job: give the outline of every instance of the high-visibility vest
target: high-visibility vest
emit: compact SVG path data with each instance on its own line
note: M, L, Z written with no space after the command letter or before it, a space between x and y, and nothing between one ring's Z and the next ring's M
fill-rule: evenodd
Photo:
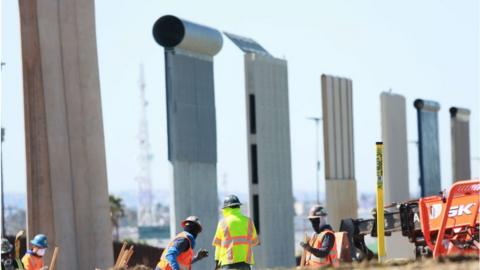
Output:
M305 261L305 265L308 266L320 267L325 266L330 266L339 267L339 261L337 255L336 241L335 240L333 246L329 253L326 257L320 258L307 251L306 252ZM324 236L328 233L334 236L334 232L330 230L324 230L320 234L316 234L309 240L309 245L316 249L321 249Z
M192 244L190 240L185 232L181 232L172 240L164 250L161 257L159 262L157 265L157 267L163 270L171 270L173 269L170 264L166 258L166 255L168 251L168 249L172 247L177 239L182 238L184 238L188 240L189 244L189 249L179 254L177 258L177 261L179 265L181 270L190 270L191 268L192 261L194 254L194 252L192 248Z
M251 219L242 215L239 209L228 209L224 219L219 223L215 237L212 244L216 247L215 259L218 260L220 265L226 265L243 262L252 265L254 264L254 260L252 247L258 245L258 240L254 224Z
M37 270L41 269L44 265L43 258L35 255L31 251L27 251L27 253L23 256L22 261L23 265L25 270Z

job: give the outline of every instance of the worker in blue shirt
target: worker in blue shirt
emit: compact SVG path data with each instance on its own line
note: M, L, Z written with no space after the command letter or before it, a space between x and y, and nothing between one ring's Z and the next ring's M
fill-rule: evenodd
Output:
M168 245L163 252L160 260L155 270L190 270L192 264L208 256L208 251L202 249L194 256L195 241L198 234L203 230L198 217L190 216L181 223L184 231L178 234Z

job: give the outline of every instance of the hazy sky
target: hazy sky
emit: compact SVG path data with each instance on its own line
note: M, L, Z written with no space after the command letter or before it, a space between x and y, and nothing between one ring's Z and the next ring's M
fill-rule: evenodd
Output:
M172 1L96 0L96 24L109 185L111 192L130 190L136 185L138 143L136 137L139 123L140 105L138 86L139 64L144 63L147 89L149 129L154 160L151 166L155 189L168 189L171 172L167 156L164 62L163 49L154 42L151 32L152 24L162 15L171 14L225 31L253 38L274 55L288 60L293 182L295 193L315 189L315 125L305 117L321 115L320 74L325 73L353 79L355 171L359 192L375 192L375 142L381 139L379 94L390 89L407 97L408 140L417 141L416 115L412 103L417 98L436 100L442 105L439 115L442 187L447 187L451 184L450 120L448 110L452 105L471 109L471 157L480 157L479 110L480 106L479 73L479 4L477 0L433 1L250 1ZM242 53L224 36L224 47L215 58L215 86L217 121L219 190L232 192L247 192L247 158L243 63ZM2 72L2 124L7 130L4 152L5 186L6 192L25 192L25 158L18 1L2 0L2 61L7 63ZM418 192L418 163L416 146L412 142L409 147L410 192ZM480 161L472 159L472 174L478 177L480 173ZM322 175L324 180L323 145L321 147Z

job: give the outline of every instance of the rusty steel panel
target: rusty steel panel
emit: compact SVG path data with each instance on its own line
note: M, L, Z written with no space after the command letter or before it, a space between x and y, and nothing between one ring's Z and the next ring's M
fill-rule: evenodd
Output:
M437 195L441 190L440 160L439 151L438 120L438 112L440 109L440 104L434 101L418 99L414 101L414 106L417 110L418 141L420 170L420 177L421 195L422 197L426 196Z

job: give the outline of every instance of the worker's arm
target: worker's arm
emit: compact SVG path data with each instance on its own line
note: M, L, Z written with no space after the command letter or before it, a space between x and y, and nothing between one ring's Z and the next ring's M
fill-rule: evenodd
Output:
M185 238L177 238L179 239L175 240L173 246L168 249L165 257L169 263L173 270L178 270L181 268L180 267L177 261L177 257L183 252L189 249L190 245L189 241Z
M31 269L32 269L33 265L32 267L30 260L30 256L25 255L22 259L22 261L24 269L28 270Z
M304 247L307 251L311 253L315 256L319 258L323 258L327 256L330 252L330 251L333 247L334 246L335 238L334 234L330 233L326 233L328 234L325 234L322 242L322 246L318 249L311 246L307 244Z
M217 226L217 227L214 238L211 245L215 247L215 254L214 259L215 261L219 261L220 257L221 243L222 245L223 236L222 221L220 221Z
M250 219L249 222L250 222L250 226L252 226L252 246L255 246L260 245L260 244L256 230L253 220Z

